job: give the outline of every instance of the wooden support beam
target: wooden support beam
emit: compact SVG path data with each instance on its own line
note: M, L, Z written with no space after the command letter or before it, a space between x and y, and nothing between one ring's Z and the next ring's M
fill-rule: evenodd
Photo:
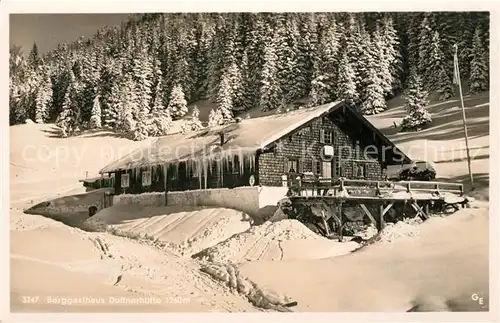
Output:
M391 209L394 204L394 202L391 202L390 204L386 206L383 210L382 215L383 216Z
M377 222L373 216L365 205L366 204L360 203L361 208L362 208L365 213L369 218L374 225L377 226L378 226Z
M423 220L427 220L428 218L428 216L424 211L418 204L416 201L412 201L414 202L410 202L410 204L415 211L417 212L417 216L420 216Z
M325 227L325 231L327 236L331 235L330 234L330 229L327 222L327 217L325 210L323 210L321 211L323 215L322 220Z
M336 222L340 227L342 224L341 220L337 214L337 210L335 210L339 207L335 204L333 204L329 206L330 210L331 217L333 217ZM341 213L339 213L339 214L341 218Z

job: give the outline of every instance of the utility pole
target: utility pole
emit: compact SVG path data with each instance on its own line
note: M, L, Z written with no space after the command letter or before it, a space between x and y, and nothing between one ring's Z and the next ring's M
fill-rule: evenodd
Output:
M471 189L473 190L474 188L473 176L471 168L471 161L469 148L468 141L468 134L467 129L465 109L464 104L462 91L460 75L458 59L458 47L455 43L454 48L454 83L458 85L459 92L462 111L463 125L466 147L469 176L470 178Z

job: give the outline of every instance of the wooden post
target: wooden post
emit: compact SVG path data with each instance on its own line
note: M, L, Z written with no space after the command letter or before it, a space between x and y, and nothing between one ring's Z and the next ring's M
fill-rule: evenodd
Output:
M377 196L381 195L380 187L380 183L381 182L377 181L376 186L376 194Z
M467 156L469 176L470 180L471 188L473 191L474 187L473 175L471 168L471 160L468 141L468 136L466 118L464 103L462 91L461 81L460 74L457 50L458 52L458 47L455 43L454 48L454 80L458 87L459 91L462 114L463 127L465 140Z
M378 230L381 231L384 227L385 226L384 219L384 207L382 202L379 207L379 217Z
M338 215L340 222L338 230L338 236L339 242L342 242L343 240L343 218L342 205L342 201L340 201L338 205L339 212L338 210L339 216Z

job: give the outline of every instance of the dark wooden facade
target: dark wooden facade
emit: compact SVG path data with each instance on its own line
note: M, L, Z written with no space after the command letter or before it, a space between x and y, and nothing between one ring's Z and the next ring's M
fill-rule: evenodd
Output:
M206 165L206 170L207 176L203 176L203 172L198 171L198 163L182 162L166 166L152 167L147 167L131 170L115 172L115 179L114 184L115 194L137 194L147 192L154 192L173 191L177 191L218 188L231 188L244 186L248 186L250 176L256 173L256 165L247 161L243 161L243 170L240 166L238 158L235 156L234 160L229 160L220 162L212 161L211 165ZM151 185L143 185L143 177L146 172L150 172L151 176ZM129 186L122 189L122 174L127 174L129 178Z
M363 153L367 145L373 145L382 152L382 143L376 141L372 130L364 127L362 122L348 109L338 109L330 114L312 121L277 141L270 151L262 154L259 159L259 183L263 185L276 186L282 184L282 175L290 170L290 165L299 173L309 172L324 178L336 178L343 177L355 179L366 179L377 180L385 178L386 167L379 155L367 156ZM334 156L325 156L322 152L324 146L333 146Z
M340 177L352 179L383 180L386 176L386 165L397 163L392 148L387 151L383 148L389 141L365 119L350 108L342 107L308 122L281 137L264 149L256 151L251 158L237 156L218 162L212 161L206 172L207 176L200 174L198 163L190 161L167 166L155 166L132 170L115 172L115 194L132 193L175 191L215 188L231 188L251 185L250 177L253 176L253 185L274 186L282 186L284 173L288 178L307 173L334 180ZM148 170L151 174L151 183L143 186L142 175ZM130 185L126 188L122 188L122 174L128 174ZM379 153L364 154L366 146L375 147ZM325 145L333 149L333 156L324 154ZM405 155L406 160L401 160L401 164L408 161ZM240 159L244 159L241 166Z

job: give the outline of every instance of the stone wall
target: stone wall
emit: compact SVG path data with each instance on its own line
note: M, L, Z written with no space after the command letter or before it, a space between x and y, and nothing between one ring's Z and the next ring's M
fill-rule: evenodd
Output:
M113 205L122 204L139 204L147 206L165 206L165 192L147 192L149 193L135 194L125 194L117 195L113 196Z
M168 192L167 197L167 205L172 206L190 207L193 206L204 206L221 207L233 209L241 211L255 218L266 219L270 217L277 209L277 202L286 195L287 188L279 187L264 187L254 186L252 187L241 187L230 189L226 188L201 190L195 190L172 192ZM117 195L113 197L113 204L139 204L147 206L161 206L165 205L165 193L152 193Z
M231 189L226 188L201 190L195 190L176 192L169 192L167 196L167 205L178 206L205 206L224 207L238 210L251 215L257 214L259 211L259 194L258 187L239 187Z

